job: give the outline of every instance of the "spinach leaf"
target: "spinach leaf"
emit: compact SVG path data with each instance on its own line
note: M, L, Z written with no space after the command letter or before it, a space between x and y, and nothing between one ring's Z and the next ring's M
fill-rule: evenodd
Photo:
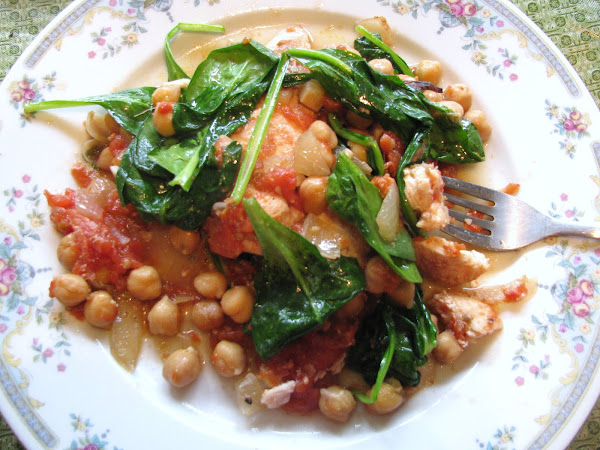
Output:
M316 246L292 230L280 224L266 213L255 199L244 199L243 203L262 248L264 256L264 263L261 272L255 277L256 300L250 324L256 349L262 360L266 360L273 356L287 344L323 324L329 315L344 305L365 288L364 276L356 260L342 257L334 261L330 261L321 256Z
M182 96L182 101L174 105L173 124L178 136L185 136L192 133L197 133L194 138L184 140L185 144L176 143L175 146L164 146L151 154L152 158L175 175L169 185L180 185L185 191L189 191L214 144L221 135L229 135L237 128L246 123L260 98L269 85L273 66L279 59L272 52L256 42L242 43L215 50L200 64Z
M53 100L36 103L29 103L24 106L24 112L27 114L49 109L93 105L98 105L104 107L117 122L125 129L132 134L136 134L146 120L152 113L152 94L156 88L152 87L143 87L118 92L110 94L88 97L75 100Z
M206 59L199 64L183 96L183 102L191 104L195 110L202 114L213 112L226 98L231 97L248 90L256 84L262 82L279 61L277 55L259 43L254 41L240 43L213 50Z
M479 162L485 158L483 145L473 125L468 120L456 121L452 119L448 108L430 101L416 88L408 85L396 76L383 74L371 68L365 60L354 54L336 49L311 50L299 49L289 49L289 54L311 69L311 76L318 80L328 95L358 115L370 118L381 124L384 128L394 132L406 143L412 143L417 133L426 135L427 150L421 155L426 159L435 159L446 162L463 163Z
M395 241L391 243L385 241L380 234L376 219L377 214L383 201L379 191L350 159L344 153L340 152L333 173L329 178L326 197L329 207L341 217L356 226L370 246L379 253L382 257L396 273L411 282L421 282L422 279L414 263L415 255L410 236L404 229L398 233Z
M194 122L194 117L189 117L185 120L192 120L184 126L190 133L181 133L177 135L185 135L196 132L196 136L187 140L187 144L184 145L185 150L178 147L171 148L163 146L152 153L153 158L176 176L170 181L170 185L179 185L185 190L189 190L191 185L197 176L203 163L205 156L211 152L215 143L221 135L228 135L247 122L268 85L267 80L254 86L246 92L241 93L230 99L226 99L213 115L204 121ZM184 104L177 104L176 110L182 111L188 106ZM177 164L168 161L173 157L177 159ZM203 129L197 130L200 125L204 125ZM181 120L181 115L174 117Z
M397 378L404 386L417 386L420 381L420 374L417 368L427 362L427 356L437 344L436 339L437 329L431 320L431 317L423 302L421 288L416 290L413 308L408 309L396 307L385 301L379 301L374 310L363 320L355 338L356 344L350 349L347 360L349 367L362 374L368 383L374 384L373 397L357 396L362 402L371 403L376 400L378 390L384 380L389 377Z
M177 63L172 53L170 42L179 32L216 32L221 33L225 31L224 27L220 25L199 24L189 23L179 23L166 34L164 45L164 54L165 62L167 67L168 79L170 81L189 77Z
M246 123L260 98L270 83L271 73L274 65L279 59L276 55L260 44L252 41L248 43L242 43L215 50L199 65L182 96L182 100L174 106L173 117L173 125L179 137L197 131L197 144L187 139L184 150L180 146L161 148L153 153L152 157L173 172L178 168L169 184L181 186L186 192L190 189L212 147L220 135L228 135L240 126ZM176 165L168 161L173 157L177 160Z
M410 76L415 76L404 60L382 41L381 36L377 33L372 33L362 26L357 26L355 30L364 36L354 41L354 48L360 53L362 57L369 61L373 59L387 59L392 63L395 73L401 73Z
M372 119L379 123L386 129L393 131L408 142L418 127L431 125L434 119L428 111L426 99L421 92L407 85L397 77L383 74L371 68L363 58L353 53L337 49L310 50L304 49L289 49L289 54L311 69L312 76L319 82L329 96L339 101L347 108L358 115Z
M234 142L224 149L222 167L218 165L213 148L206 155L203 166L199 168L199 176L195 178L188 191L179 186L172 186L167 183L173 176L151 157L152 150L163 146L164 139L157 133L149 117L123 156L116 178L117 188L123 205L131 203L137 208L144 220L156 220L162 223L173 223L184 229L197 229L210 213L213 204L225 198L232 186L237 173L238 161L241 155L241 146Z
M200 146L198 139L192 138L179 141L176 139L166 139L161 146L153 149L148 154L149 158L170 172L171 174L176 175L184 170L189 160L197 153Z
M331 127L338 136L349 141L358 143L366 147L367 151L367 163L373 168L375 175L384 175L384 164L382 152L376 140L369 136L360 134L349 129L343 127L340 121L333 113L329 113L328 117Z

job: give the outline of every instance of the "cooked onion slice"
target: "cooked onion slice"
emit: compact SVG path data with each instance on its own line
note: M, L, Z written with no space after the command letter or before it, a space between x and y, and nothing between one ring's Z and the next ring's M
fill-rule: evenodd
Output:
M393 242L400 227L400 200L399 191L395 180L390 186L388 192L385 197L376 218L380 233L384 240L388 242Z
M144 322L144 316L143 309L139 302L135 301L127 294L122 294L117 297L117 301L119 308L117 318L111 328L109 340L111 352L116 361L124 368L130 372L135 369L141 348L142 344L142 337Z
M264 390L263 387L257 377L252 373L248 373L245 377L238 382L236 386L236 400L241 411L244 416L249 416L258 412L264 408L261 402L261 397Z

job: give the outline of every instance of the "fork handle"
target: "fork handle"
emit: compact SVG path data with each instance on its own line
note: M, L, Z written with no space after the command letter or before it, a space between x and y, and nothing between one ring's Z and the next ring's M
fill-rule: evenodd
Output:
M546 227L546 236L568 236L584 238L600 239L600 226L589 226L558 221L553 219Z

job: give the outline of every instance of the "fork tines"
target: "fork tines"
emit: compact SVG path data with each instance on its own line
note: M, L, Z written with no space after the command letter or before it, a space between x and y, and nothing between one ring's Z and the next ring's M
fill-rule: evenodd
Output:
M454 209L450 208L449 212L452 217L462 222L475 225L490 231L494 228L494 206L474 201L445 192L444 195L447 201L453 204L469 210L478 212L490 217L488 218L483 218ZM443 177L444 182L446 187L471 196L478 199L493 203L498 197L498 192L478 185L453 178L447 177ZM458 232L458 230L453 231Z

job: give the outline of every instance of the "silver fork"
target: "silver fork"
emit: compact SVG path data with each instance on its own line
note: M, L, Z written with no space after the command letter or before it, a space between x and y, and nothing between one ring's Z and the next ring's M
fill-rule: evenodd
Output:
M551 236L570 236L584 238L600 239L600 227L586 226L558 221L547 216L520 200L511 195L471 183L443 176L446 187L482 200L493 203L493 205L484 204L444 192L446 199L453 204L482 213L490 218L483 218L473 217L463 212L450 208L450 215L459 221L478 226L485 230L481 233L469 230L452 223L441 230L446 233L468 243L481 247L494 250L510 250L517 249Z

